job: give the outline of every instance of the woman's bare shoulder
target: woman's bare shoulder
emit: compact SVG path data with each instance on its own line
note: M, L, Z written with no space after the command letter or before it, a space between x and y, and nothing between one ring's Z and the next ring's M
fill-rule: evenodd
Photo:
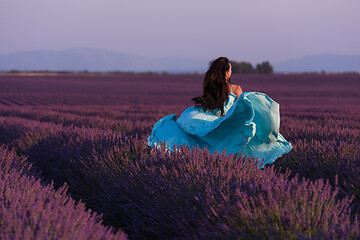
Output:
M243 92L242 88L238 85L233 84L233 88L232 91L238 98Z

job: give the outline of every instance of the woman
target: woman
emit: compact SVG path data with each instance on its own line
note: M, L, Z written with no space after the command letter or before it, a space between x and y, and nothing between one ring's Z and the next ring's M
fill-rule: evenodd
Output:
M285 140L279 132L280 119L279 108L279 104L274 101L265 94L256 92L243 92L240 86L234 85L229 83L232 71L230 61L224 57L220 57L213 62L205 75L203 86L203 96L192 98L196 105L186 109L177 120L175 120L176 114L169 115L159 120L154 126L148 140L149 146L158 146L159 142L164 142L168 150L173 151L175 146L184 145L192 147L207 148L210 153L217 151L221 152L225 149L227 154L231 154L240 153L259 160L259 168L263 168L265 164L271 164L279 157L289 152L292 148L291 144Z

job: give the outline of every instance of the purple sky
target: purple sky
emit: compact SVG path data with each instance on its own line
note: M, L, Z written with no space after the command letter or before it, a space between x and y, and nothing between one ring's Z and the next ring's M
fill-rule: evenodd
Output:
M4 0L0 0L0 54L32 50L62 50L71 48L86 47L109 50L149 57L174 57L204 59L205 60L220 56L226 56L234 60L257 62L265 60L277 62L309 55L330 53L347 54L360 54L360 0L197 0Z

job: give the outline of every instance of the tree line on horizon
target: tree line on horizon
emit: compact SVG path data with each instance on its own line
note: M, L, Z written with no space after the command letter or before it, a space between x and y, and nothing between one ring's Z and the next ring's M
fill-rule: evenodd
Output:
M261 63L255 65L255 67L249 62L247 62L243 61L239 62L232 60L230 60L230 62L232 66L232 73L237 74L255 74L253 73L262 74L272 74L274 73L274 69L272 65L268 62L270 61L265 61ZM210 60L209 65L210 67L213 61L211 61Z
M238 62L231 60L230 60L232 67L232 71L233 73L248 74L256 73L261 74L272 74L274 73L274 69L272 65L268 62L270 61L265 61L261 63L256 64L254 68L250 62L243 62L245 61Z

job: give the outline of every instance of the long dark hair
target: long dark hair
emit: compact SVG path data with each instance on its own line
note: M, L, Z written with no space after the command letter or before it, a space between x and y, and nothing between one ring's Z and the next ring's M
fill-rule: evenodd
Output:
M217 108L221 109L221 114L224 115L224 103L230 93L228 87L228 82L226 78L226 74L230 67L230 61L225 57L219 57L211 63L211 65L205 75L203 85L203 95L192 99L195 103L195 105L204 109L213 110Z

